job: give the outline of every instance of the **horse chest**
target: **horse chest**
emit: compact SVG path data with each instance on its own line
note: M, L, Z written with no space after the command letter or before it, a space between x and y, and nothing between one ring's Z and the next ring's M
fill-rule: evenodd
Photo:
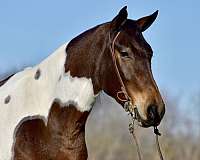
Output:
M7 160L11 158L12 154L12 146L15 141L15 133L22 123L27 120L36 118L43 119L47 125L47 118L50 110L54 102L56 102L62 106L68 106L71 104L73 104L79 112L89 111L91 108L91 106L95 99L92 82L91 83L91 79L84 78L71 77L70 72L64 73L64 65L66 60L66 56L65 49L66 45L63 45L49 57L37 66L30 68L18 73L11 78L7 83L0 87L0 115L1 119L0 124L0 160Z

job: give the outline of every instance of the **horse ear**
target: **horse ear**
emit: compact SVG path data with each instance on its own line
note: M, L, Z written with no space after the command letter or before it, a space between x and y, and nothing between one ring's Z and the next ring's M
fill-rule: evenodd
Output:
M111 32L115 32L120 30L122 26L125 22L127 19L128 14L127 11L127 6L126 6L122 8L118 14L111 22L110 26L110 30Z
M145 31L146 29L150 27L155 20L158 14L158 9L157 11L152 14L152 15L141 18L136 21L137 26L138 25L141 32Z

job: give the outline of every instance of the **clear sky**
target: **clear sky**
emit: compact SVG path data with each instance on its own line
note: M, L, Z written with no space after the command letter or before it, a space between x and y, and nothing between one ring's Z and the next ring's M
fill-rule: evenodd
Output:
M144 34L147 40L154 50L154 55L152 63L154 76L160 88L168 90L175 94L180 93L184 94L192 92L200 88L200 45L199 41L200 33L200 1L196 0L187 1L179 0L168 1L152 0L131 0L127 1L121 0L101 0L97 1L91 0L77 1L57 0L53 1L47 0L20 0L16 1L6 0L0 0L0 73L1 75L14 69L20 70L24 66L31 66L38 63L54 51L58 47L65 42L70 40L77 35L89 28L112 19L124 5L128 5L129 18L136 19L152 13L158 9L160 12L156 21Z

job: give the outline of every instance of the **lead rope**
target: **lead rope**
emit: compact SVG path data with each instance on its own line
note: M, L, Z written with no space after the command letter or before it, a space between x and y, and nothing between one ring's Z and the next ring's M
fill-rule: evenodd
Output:
M135 133L134 125L134 121L137 119L137 115L135 113L135 115L133 114L136 107L133 107L130 97L129 97L124 84L123 82L117 66L115 54L114 45L116 40L120 33L120 31L119 30L116 36L115 36L111 46L110 45L111 54L112 52L112 57L115 67L115 69L117 73L118 78L121 84L121 91L118 91L117 94L117 98L122 102L124 102L124 106L123 107L125 110L131 117L132 122L129 125L129 130L132 135L136 145L137 151L138 156L139 160L142 160L141 150L140 149L137 137ZM156 135L156 144L160 159L160 160L164 160L161 150L158 137L159 136L161 135L156 125L154 128L154 132ZM120 98L120 96L118 96L122 93L123 95L124 93L125 99ZM109 33L109 41L111 40L110 35Z
M164 160L163 156L159 142L158 136L161 136L161 134L160 134L158 129L155 125L154 130L154 132L156 136L156 143L157 149L160 159L160 160Z
M142 160L142 156L141 151L137 137L135 133L135 127L134 129L135 125L134 127L135 124L134 123L136 119L136 118L130 111L129 113L131 117L132 123L129 124L129 131L131 135L132 133L132 136L135 142L137 151L138 157L139 160Z

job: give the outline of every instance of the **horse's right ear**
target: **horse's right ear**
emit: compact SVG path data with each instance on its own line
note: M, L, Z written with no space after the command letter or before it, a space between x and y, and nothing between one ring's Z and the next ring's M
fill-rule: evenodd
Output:
M128 14L127 11L127 6L126 6L124 7L123 7L115 18L111 21L110 26L110 30L113 34L113 32L117 32L121 29L122 25L126 22Z

